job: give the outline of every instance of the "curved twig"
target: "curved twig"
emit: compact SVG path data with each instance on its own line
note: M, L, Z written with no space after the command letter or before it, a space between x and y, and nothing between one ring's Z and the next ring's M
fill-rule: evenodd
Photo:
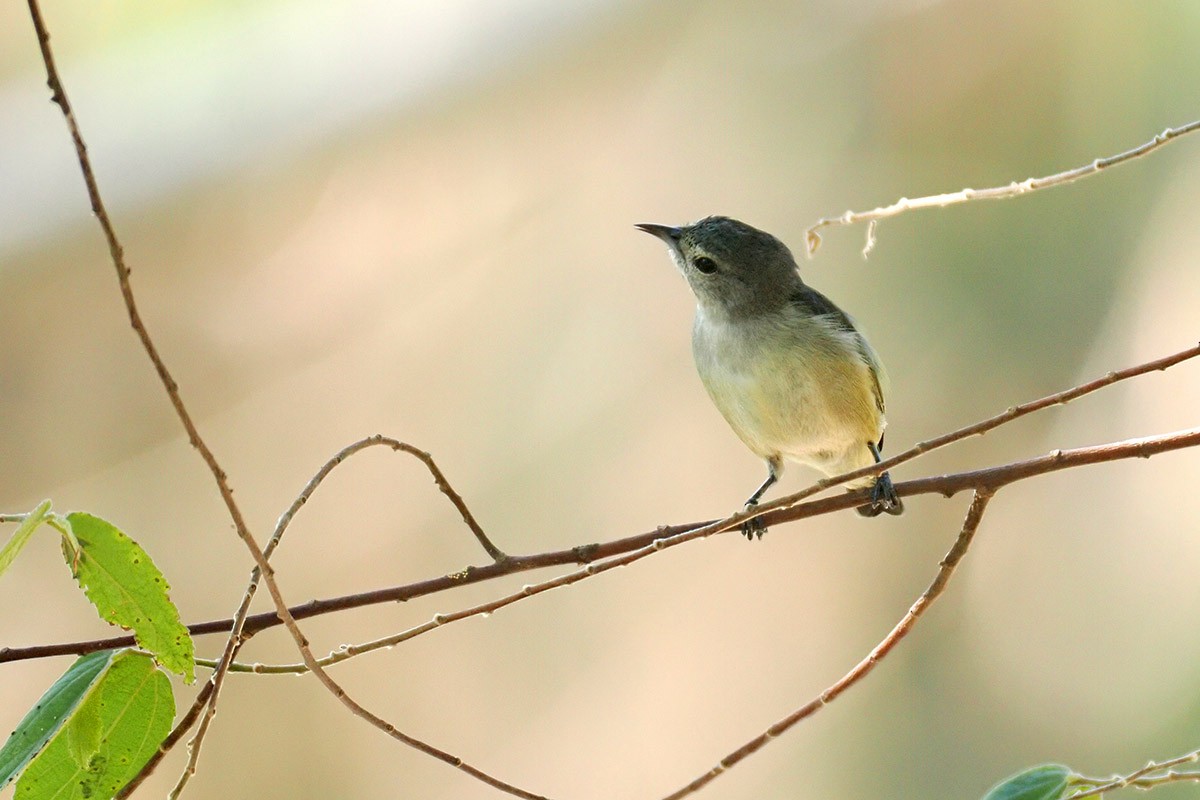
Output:
M257 565L253 570L242 600L232 620L231 629L221 656L215 663L200 659L202 665L211 664L215 671L191 708L138 773L116 796L116 800L127 797L152 773L181 737L195 722L202 706L205 712L195 735L189 743L189 771L194 773L199 749L214 715L225 675L234 663L237 653L253 634L244 630L245 620L262 574ZM493 545L476 521L459 494L451 486L430 454L404 442L380 435L372 435L346 446L323 464L280 517L263 553L268 560L279 544L291 521L329 474L353 455L373 446L386 446L394 451L407 453L417 458L429 469L437 486L450 500L485 550L499 563L508 557Z

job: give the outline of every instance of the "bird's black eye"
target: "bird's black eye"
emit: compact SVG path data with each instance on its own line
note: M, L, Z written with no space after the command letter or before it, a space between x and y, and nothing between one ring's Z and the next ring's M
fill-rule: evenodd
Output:
M711 274L717 271L717 266L714 260L706 256L699 256L693 260L692 264L698 271L704 274Z

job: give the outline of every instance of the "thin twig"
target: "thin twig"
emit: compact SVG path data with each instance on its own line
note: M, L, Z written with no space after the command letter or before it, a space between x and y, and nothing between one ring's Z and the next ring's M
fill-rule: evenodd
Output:
M941 562L933 581L890 632L853 668L811 701L772 725L763 732L726 756L714 767L679 790L668 795L664 800L678 800L694 793L744 759L806 718L814 714L861 680L909 633L919 618L941 595L961 560L966 553L977 530L992 494L991 490L979 489L975 493L956 541Z
M36 0L28 0L28 5L47 73L47 80L52 99L60 108L68 126L93 212L98 220L106 240L130 323L152 363L192 446L198 451L213 477L239 536L253 552L258 550L240 509L233 497L232 489L225 472L200 434L183 401L177 384L166 365L141 318L129 278L130 270L126 264L123 250L100 194L84 141L65 90L57 71L49 43L50 37ZM192 758L198 755L200 742L196 742ZM195 771L193 763L188 774Z
M353 455L374 446L383 446L397 452L403 452L420 460L431 474L437 487L449 500L461 516L464 522L488 555L496 562L503 562L509 557L493 543L483 530L462 498L450 483L429 453L403 441L376 433L344 447L322 465L279 519L265 552L269 556L293 518L306 503L331 471Z
M869 223L863 255L867 256L874 247L878 221L917 209L948 206L977 200L1006 199L1039 190L1064 185L1098 173L1106 169L1144 156L1179 137L1200 129L1200 119L1175 128L1168 128L1146 143L1119 154L1095 160L1088 164L1041 178L1030 178L1003 186L981 189L965 188L959 191L911 199L902 198L892 204L867 211L846 211L841 216L821 218L806 231L806 250L809 257L813 256L821 244L820 229L832 225L850 225L862 222Z
M1131 786L1143 789L1151 788L1158 785L1175 782L1200 782L1200 772L1192 771L1175 772L1171 769L1178 765L1200 761L1200 749L1184 755L1161 762L1151 761L1143 767L1125 776L1115 776L1109 779L1096 779L1080 776L1075 779L1077 783L1093 784L1092 788L1068 796L1068 800L1080 800L1087 797L1100 796L1108 792ZM1153 773L1164 773L1158 776Z
M298 626L295 619L289 612L274 575L273 569L252 539L246 543L261 570L263 582L273 599L277 612L282 619L286 629L293 638L304 662L326 689L354 714L398 741L446 763L497 789L526 800L546 800L546 798L500 780L467 763L462 759L401 731L393 725L368 710L352 698L317 662L310 649L309 642ZM170 800L176 799L194 772L194 766L189 760L189 767L182 773L176 786L169 796Z
M213 476L239 536L249 551L275 604L277 612L294 640L304 659L325 687L355 713L398 740L450 764L486 783L514 795L532 800L541 800L539 796L503 782L467 764L461 759L405 734L353 701L338 684L329 677L312 656L307 641L289 612L266 557L251 533L234 498L226 475L212 452L201 437L183 402L175 382L153 343L138 313L122 249L101 199L85 146L68 99L56 69L49 44L49 35L36 0L27 0L46 69L53 100L58 104L68 124L93 210L99 221L108 244L130 321L157 372L193 446L198 450ZM189 768L185 770L171 795L172 800L178 796L194 771L194 764L189 761Z
M102 228L117 275L120 288L130 323L152 363L180 420L188 435L189 441L199 452L215 481L239 535L245 540L251 537L224 471L203 439L185 406L176 383L153 342L140 316L129 279L130 271L125 262L123 250L102 200L87 151L69 101L56 69L49 43L49 35L44 23L36 0L28 0L28 5L39 43L48 78L47 82L52 94L51 98L60 108L69 128L93 212Z
M456 507L465 523L494 562L504 562L510 557L492 543L480 526L461 497L450 485L448 481L429 453L397 440L379 436L380 443L414 456L424 463L432 475L439 489L451 502Z

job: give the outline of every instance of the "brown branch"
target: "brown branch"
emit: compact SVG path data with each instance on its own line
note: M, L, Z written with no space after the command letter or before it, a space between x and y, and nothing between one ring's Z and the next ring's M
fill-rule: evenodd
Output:
M714 767L684 787L668 795L664 800L679 800L697 791L750 755L803 720L813 715L861 680L909 633L919 618L940 596L968 549L979 526L993 491L989 489L978 489L975 493L956 541L941 562L932 582L889 633L864 658L842 677L806 704L769 727L765 731L726 756Z
M60 107L71 135L93 213L101 226L117 276L120 289L130 323L152 363L192 446L198 451L213 477L237 532L253 553L259 550L232 493L232 489L226 474L200 433L184 403L177 384L161 356L141 318L129 278L130 270L125 261L124 252L101 197L85 144L68 98L56 68L49 42L50 38L36 0L28 0L28 6L37 36L53 101ZM195 740L194 756L199 752L199 742ZM194 771L194 763L189 763L190 771ZM210 707L216 697L213 692Z
M245 540L251 537L224 471L203 439L185 406L176 383L153 342L140 316L129 279L130 270L126 264L123 250L102 200L87 151L69 101L57 72L49 43L49 37L36 0L28 0L28 5L39 43L48 78L47 82L52 94L51 100L59 106L66 121L72 138L92 209L102 229L117 275L120 289L131 325L153 365L176 413L187 433L192 446L197 449L213 477L239 535Z
M820 229L832 225L846 226L862 222L868 222L866 242L862 252L865 257L874 248L877 222L916 209L948 206L977 200L1006 199L1043 189L1064 185L1098 173L1106 169L1144 156L1179 137L1200 129L1200 119L1175 128L1168 128L1149 141L1117 155L1097 159L1086 165L1044 177L1028 179L1003 186L981 189L965 188L959 191L912 199L902 198L894 203L867 211L846 211L841 216L821 218L806 231L806 250L809 257L813 256L821 244Z
M377 604L407 600L519 572L551 566L590 564L592 573L599 572L600 560L637 554L633 560L660 549L736 527L750 515L743 511L726 519L670 526L612 541L525 556L511 556L506 563L466 568L463 572L385 589L308 602L290 609L293 618L300 619ZM1067 450L1057 450L1043 456L977 470L917 479L894 484L899 495L909 497L921 494L938 494L948 497L969 489L998 489L1006 484L1060 470L1130 458L1144 458L1164 452L1200 446L1200 428L1151 437ZM768 512L763 519L772 527L861 505L867 490L845 493ZM87 652L134 644L131 636L78 642L0 649L0 663ZM247 617L246 630L258 631L281 624L275 611ZM194 636L229 631L229 619L189 625Z
M49 35L36 0L27 1L46 69L53 100L62 110L72 137L92 208L104 232L131 324L153 364L173 406L193 445L199 452L212 474L239 536L250 553L275 604L277 613L294 639L303 658L326 688L354 713L400 741L437 758L496 788L530 800L541 800L539 796L503 782L467 764L461 759L405 734L353 701L337 683L333 681L316 662L308 648L308 642L297 626L278 587L266 557L251 533L234 498L226 475L210 449L201 437L180 395L178 387L153 343L137 309L122 248L102 201L83 139L55 65L49 43ZM176 798L194 770L194 758L170 796Z

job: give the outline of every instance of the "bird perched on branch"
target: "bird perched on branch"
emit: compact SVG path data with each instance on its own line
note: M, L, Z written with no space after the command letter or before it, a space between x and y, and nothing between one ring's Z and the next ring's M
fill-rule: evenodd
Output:
M791 251L776 237L729 217L713 216L682 227L640 223L636 227L663 240L695 295L697 303L692 340L694 359L703 384L715 405L742 441L768 464L768 476L745 503L751 509L782 473L784 458L809 465L830 476L878 463L883 444L885 375L879 357L849 316L824 295L803 283ZM902 513L903 506L886 472L876 478L871 475L848 484L848 490L871 487L869 502L857 509L864 516ZM766 531L759 519L748 520L742 531L749 539Z

